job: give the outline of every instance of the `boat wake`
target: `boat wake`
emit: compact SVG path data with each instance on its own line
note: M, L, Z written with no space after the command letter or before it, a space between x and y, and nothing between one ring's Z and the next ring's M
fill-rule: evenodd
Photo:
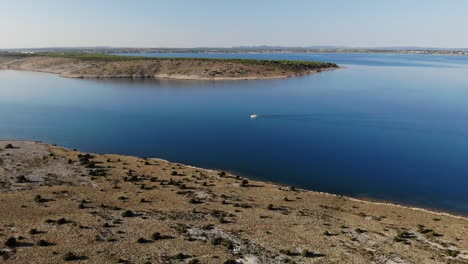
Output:
M250 118L255 119L280 120L302 122L312 122L318 125L326 125L353 128L364 128L377 129L387 131L424 134L445 135L468 137L468 120L458 119L453 120L433 118L394 118L383 116L376 116L349 114L351 115L327 114L252 114Z

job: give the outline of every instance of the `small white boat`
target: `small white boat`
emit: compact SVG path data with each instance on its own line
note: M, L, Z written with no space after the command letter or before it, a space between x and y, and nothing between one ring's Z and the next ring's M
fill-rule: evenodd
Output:
M255 119L259 116L256 114L251 114L250 117L251 119Z

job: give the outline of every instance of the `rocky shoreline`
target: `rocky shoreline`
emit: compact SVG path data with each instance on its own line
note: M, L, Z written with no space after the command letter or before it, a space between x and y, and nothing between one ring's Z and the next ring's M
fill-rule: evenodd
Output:
M0 253L4 263L61 263L72 259L86 263L442 263L467 263L468 256L468 220L462 217L393 205L368 202L340 196L309 191L246 179L226 172L202 169L158 159L84 153L38 142L20 141L0 141Z

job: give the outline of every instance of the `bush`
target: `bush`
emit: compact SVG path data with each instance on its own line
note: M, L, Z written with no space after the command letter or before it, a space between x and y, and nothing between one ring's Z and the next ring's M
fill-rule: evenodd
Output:
M274 208L275 207L271 204L268 204L267 209L269 210L273 210Z
M446 248L445 253L449 256L455 258L460 254L460 251L457 250L447 249Z
M29 182L29 180L23 175L18 176L16 178L16 182L18 183L22 183Z
M78 259L78 258L74 253L70 252L69 252L65 254L63 259L65 260L63 261L73 261Z
M356 233L361 234L367 232L366 230L360 228L356 228L355 231Z
M39 233L37 229L31 229L29 232L29 234L34 235Z
M187 258L190 256L183 254L185 253L179 253L175 255L174 258L178 260L182 260Z
M286 249L287 250L280 250L279 252L282 254L290 256L293 254L290 250Z
M249 183L249 181L245 179L243 181L242 179L241 186L242 187L247 187Z
M122 217L133 217L135 215L131 210L127 210L122 213Z
M57 220L56 223L60 225L66 224L67 222L68 221L64 218L61 218Z
M50 244L46 241L42 239L40 240L36 243L37 246L44 247L49 245Z
M46 200L42 198L41 195L37 195L34 197L34 201L37 203L42 203Z
M151 237L153 240L158 240L162 238L160 233L158 232L154 232Z
M308 257L312 254L308 251L310 250L304 249L301 251L301 256L304 257Z
M137 243L142 244L142 243L146 243L147 242L146 239L140 237L139 239L138 237Z
M8 238L5 242L5 246L10 247L15 247L17 245L17 241L16 238L12 237Z
M13 145L9 143L10 144L5 145L5 147L3 148L8 149L12 149L15 147Z
M213 238L211 242L212 245L220 245L222 243L223 239L220 237L215 237L217 238Z

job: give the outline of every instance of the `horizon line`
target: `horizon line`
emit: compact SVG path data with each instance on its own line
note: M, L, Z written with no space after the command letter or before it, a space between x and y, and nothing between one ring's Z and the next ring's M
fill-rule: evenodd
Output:
M154 47L146 46L148 47L140 46L101 46L98 45L94 46L56 46L12 48L0 48L0 50L20 50L55 49L125 49L175 49L173 50L182 49L399 49L414 50L418 49L423 50L468 50L468 47L460 47L456 48L444 47L416 46L407 45L377 46L353 46L331 45L321 45L299 46L292 46L270 45L243 45L226 47L214 46L185 47Z

